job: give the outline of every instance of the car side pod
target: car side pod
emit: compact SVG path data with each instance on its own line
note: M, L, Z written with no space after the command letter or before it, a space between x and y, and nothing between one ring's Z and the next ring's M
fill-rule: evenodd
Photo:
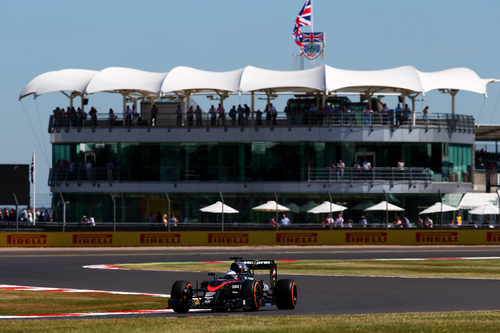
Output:
M279 310L290 310L295 309L297 302L297 286L294 280L288 279L281 279L277 281L275 289L276 305Z
M191 284L187 281L176 281L173 285L171 291L171 296L168 302L169 308L171 308L177 313L187 313L190 309L192 305L193 289Z

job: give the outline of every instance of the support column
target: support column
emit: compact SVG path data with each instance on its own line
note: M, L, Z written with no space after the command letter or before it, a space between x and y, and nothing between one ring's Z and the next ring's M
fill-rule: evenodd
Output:
M415 100L416 96L409 96L410 100L411 98L412 104L412 126L415 126L416 124L416 119L415 104Z
M252 91L251 94L251 118L252 122L254 121L255 107L255 92Z

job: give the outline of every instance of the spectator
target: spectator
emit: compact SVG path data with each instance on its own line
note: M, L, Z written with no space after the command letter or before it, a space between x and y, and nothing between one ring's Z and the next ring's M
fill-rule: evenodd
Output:
M235 126L236 122L236 116L237 112L236 107L234 104L232 108L231 108L229 112L229 116L231 120L231 125L234 126Z
M367 221L365 217L366 216L361 216L361 218L359 222L359 227L362 228L367 228Z
M396 109L395 108L396 120L395 125L398 126L400 126L402 122L403 116L403 111L400 104L398 102Z
M401 158L398 162L397 166L399 170L403 170L405 166L405 164Z
M382 120L384 125L386 125L389 121L389 113L390 111L386 104L384 102L382 110Z
M219 105L217 109L218 117L218 121L220 126L224 126L225 124L225 110L221 103L219 103Z
M425 221L424 224L425 228L433 228L433 220L428 216L427 216Z
M402 222L403 229L404 228L409 228L411 227L410 220L406 217L408 216L404 216Z
M187 112L187 116L188 126L191 127L193 126L194 120L194 113L193 106L190 106Z
M393 222L394 229L395 228L402 228L402 222L400 218L397 214L395 214L395 218Z
M155 103L152 104L151 115L151 124L149 124L153 127L155 127L157 124L158 108L157 108Z
M281 221L280 219L280 223L282 226L286 226L290 225L290 219L285 215L287 214L283 214L282 217Z
M423 111L423 120L425 121L426 125L428 124L428 120L429 106L426 106Z
M251 112L250 107L246 104L244 104L244 111L245 125L249 126L247 125L250 123L248 122L250 115Z
M237 108L237 112L238 126L240 126L240 128L243 124L244 114L244 110L240 103Z
M137 126L139 121L139 114L137 110L136 104L134 103L132 111L132 122L133 126Z
M92 171L93 165L90 158L87 161L86 165L85 163L85 168L86 172L87 180L92 180Z
M338 217L335 220L335 226L337 227L341 227L345 226L342 224L344 224L344 220L341 213L338 213Z
M94 127L97 125L97 113L98 113L96 108L95 107L91 107L91 111L90 109L89 113L91 120L91 126Z
M175 226L173 227L177 226L178 220L175 216L176 215L172 215L171 219L170 220L171 225Z
M352 219L348 219L346 224L345 227L350 228L352 228L353 224L353 220Z
M262 112L259 108L256 112L256 124L257 126L261 126L262 124Z
M126 126L130 127L132 124L132 110L128 104L125 111L125 126Z
M364 110L364 124L369 126L372 125L372 120L373 110L369 107L371 106L367 105Z
M215 126L216 125L217 113L215 108L212 104L209 110L210 120L211 126Z
M408 104L405 104L405 106L403 110L403 123L409 120L411 114L411 110L408 106Z
M114 110L111 108L110 107L108 115L109 127L112 127L114 122L116 119L116 115L114 114Z
M333 225L334 221L330 214L328 214L326 218L322 221L322 227L326 229L327 228L331 227Z
M457 227L460 227L462 224L462 218L459 211L458 213L457 211L457 215L455 219L455 220Z
M345 165L341 158L336 166L337 168L337 180L339 181L343 180L344 176L344 173Z
M274 104L270 103L270 110L269 110L271 114L272 120L272 124L275 125L277 124L277 109L272 105Z
M424 223L423 219L419 216L417 219L416 224L417 228L422 228L424 227Z
M197 126L202 126L202 111L198 104L195 110L196 127Z
M165 227L168 226L168 218L167 214L164 214L162 218L162 222Z
M88 223L91 227L95 227L96 225L95 220L93 216L90 216L88 222Z
M177 126L181 126L182 124L182 112L181 105L179 104L177 105L176 114L176 124Z
M270 219L270 225L274 228L278 227L277 226L277 224L275 218L272 216Z

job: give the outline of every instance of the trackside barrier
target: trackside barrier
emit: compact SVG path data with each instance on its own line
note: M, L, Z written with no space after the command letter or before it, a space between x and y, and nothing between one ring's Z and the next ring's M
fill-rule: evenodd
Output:
M488 230L418 230L367 230L299 231L295 230L231 232L197 231L167 232L6 232L0 233L0 247L115 247L138 246L238 246L271 245L297 245L301 246L316 245L496 245L500 244L500 231Z

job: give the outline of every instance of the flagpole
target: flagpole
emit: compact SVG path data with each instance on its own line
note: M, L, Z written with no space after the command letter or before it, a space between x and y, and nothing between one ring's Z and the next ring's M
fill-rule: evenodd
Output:
M35 151L33 150L32 162L33 174L33 210L32 208L33 225L37 224L36 223L36 166L35 168L36 163L35 158Z
M313 0L311 0L311 34L315 33L314 32L314 28L313 21L314 23L313 16L314 18L313 13ZM311 67L314 68L315 66L315 59L312 59L311 62Z

